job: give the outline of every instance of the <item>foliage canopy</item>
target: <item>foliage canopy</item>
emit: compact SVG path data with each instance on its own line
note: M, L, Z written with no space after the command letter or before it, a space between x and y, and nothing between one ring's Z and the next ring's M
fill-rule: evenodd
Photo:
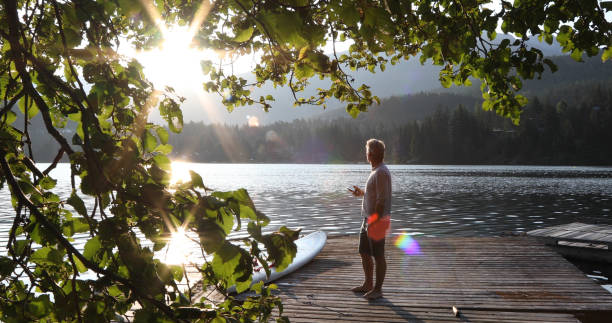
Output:
M210 78L203 89L221 94L228 109L259 102L266 110L272 97L251 98L249 87L271 82L277 85L289 84L298 104L320 104L333 97L347 104L347 111L354 116L379 99L364 85L354 86L349 69L385 70L386 64L414 56L441 66L440 79L443 86L469 84L470 76L483 80L484 107L517 121L526 99L514 93L521 88L521 79L537 78L547 64L555 68L538 49L525 46L525 39L537 36L549 43L555 38L578 61L584 52L593 56L603 49L603 60L611 57L611 28L596 0L530 0L502 1L502 10L494 11L482 7L489 1L319 0L227 1L157 0L153 1L49 0L1 0L0 5L0 178L10 188L15 216L8 241L7 254L0 257L0 319L7 322L46 319L61 321L109 321L139 305L135 321L230 320L267 320L276 306L282 311L280 300L272 296L268 288L256 285L261 297L239 302L230 297L217 307L193 300L176 286L185 275L181 267L166 265L153 257L153 252L163 247L170 233L181 225L198 235L201 248L213 258L201 268L205 286L248 288L255 257L268 270L268 261L283 269L294 255L297 232L284 228L275 233L261 234L269 219L255 208L246 190L211 192L197 173L177 188L169 189L168 131L163 127L147 123L149 111L157 108L172 132L179 132L183 124L180 103L172 88L157 89L146 79L137 60L117 54L118 45L129 43L142 50L158 46L163 39L160 24L184 24L196 20L195 45L224 51L232 56L258 52L262 59L254 71L255 85L205 60L201 67ZM43 170L36 162L28 121L40 113L48 133L60 146L55 162ZM63 197L49 173L64 154L70 158L72 193ZM296 95L313 76L330 78L332 84L312 97L300 98ZM353 40L349 53L325 53L322 48L330 41ZM226 238L232 229L238 230L245 219L248 234L240 245ZM516 35L518 40L495 40L498 23L504 32ZM83 249L77 249L72 237L80 232L89 235ZM77 125L76 134L68 139L62 129L71 121Z

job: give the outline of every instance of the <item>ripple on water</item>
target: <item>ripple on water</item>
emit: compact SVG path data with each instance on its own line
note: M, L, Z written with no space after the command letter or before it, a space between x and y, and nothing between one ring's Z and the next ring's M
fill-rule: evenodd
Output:
M571 222L577 219L584 222L612 224L609 214L612 209L612 168L587 168L492 166L409 166L389 165L393 178L392 235L406 230L414 235L435 236L447 235L476 236L498 235L510 231L527 231L545 226ZM272 221L266 231L272 231L283 225L303 228L304 234L321 228L332 235L359 232L362 220L360 210L362 202L345 191L350 184L363 185L369 174L367 165L265 165L257 164L239 165L189 164L205 178L208 186L223 190L229 190L246 187L259 210L265 213ZM8 191L4 187L0 201L0 243L6 244L13 215ZM67 165L63 164L51 176L56 178L63 198L67 198L71 192ZM94 200L86 199L87 208L92 208Z

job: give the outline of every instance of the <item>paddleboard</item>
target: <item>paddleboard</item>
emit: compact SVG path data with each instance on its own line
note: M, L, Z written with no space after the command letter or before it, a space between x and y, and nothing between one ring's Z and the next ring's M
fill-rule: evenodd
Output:
M317 231L296 240L295 243L297 248L297 252L295 257L290 265L282 271L278 272L274 268L270 268L271 273L270 277L266 277L266 271L262 268L256 269L253 273L252 284L255 284L261 281L268 283L278 279L293 272L306 264L314 258L323 248L326 242L326 233L322 231ZM235 286L228 288L228 292L235 292Z

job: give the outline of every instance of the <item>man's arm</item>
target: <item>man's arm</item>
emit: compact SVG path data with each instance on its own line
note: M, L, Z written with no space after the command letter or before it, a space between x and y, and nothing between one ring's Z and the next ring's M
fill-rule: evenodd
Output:
M357 186L353 185L353 190L349 189L351 188L347 189L355 196L358 197L364 196L364 191Z

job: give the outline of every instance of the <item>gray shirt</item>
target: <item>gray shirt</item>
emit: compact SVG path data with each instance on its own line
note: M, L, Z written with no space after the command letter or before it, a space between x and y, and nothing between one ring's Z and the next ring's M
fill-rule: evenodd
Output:
M367 181L364 195L362 203L362 208L361 212L363 217L368 217L376 212L376 206L377 202L384 205L384 213L378 217L390 215L391 209L391 193L392 189L390 172L385 164L382 163L372 170Z

